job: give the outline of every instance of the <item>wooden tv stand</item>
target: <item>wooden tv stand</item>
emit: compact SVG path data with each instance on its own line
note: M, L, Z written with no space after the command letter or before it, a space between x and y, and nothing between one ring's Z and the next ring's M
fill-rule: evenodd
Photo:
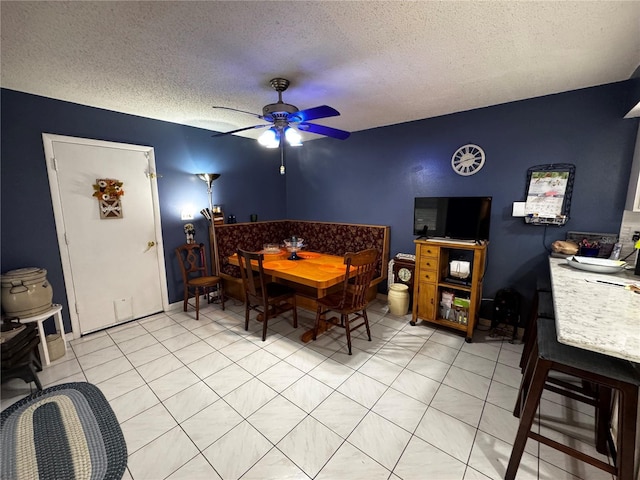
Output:
M411 325L415 325L421 320L465 332L465 340L471 343L474 329L479 317L479 313L482 296L482 285L485 269L487 241L479 245L453 241L449 242L441 240L433 241L427 240L415 240L416 250L414 296ZM449 277L449 261L456 256L456 252L471 256L471 276L463 281ZM448 319L443 316L446 312L441 309L442 292L451 292L456 297L469 299L469 307L453 307Z

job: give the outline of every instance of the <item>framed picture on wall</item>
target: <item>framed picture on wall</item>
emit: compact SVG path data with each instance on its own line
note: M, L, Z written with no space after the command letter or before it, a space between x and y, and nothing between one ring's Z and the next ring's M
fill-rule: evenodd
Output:
M568 221L570 212L571 198L575 172L575 166L571 164L551 164L530 167L527 172L527 188L525 204L525 222L535 224L546 224L563 225Z

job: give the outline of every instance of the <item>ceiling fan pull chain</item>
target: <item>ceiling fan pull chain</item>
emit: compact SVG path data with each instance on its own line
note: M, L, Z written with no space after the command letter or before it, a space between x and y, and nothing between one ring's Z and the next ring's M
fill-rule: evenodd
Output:
M284 156L284 145L282 141L281 142L280 146L281 156L281 160L280 173L281 175L285 175Z

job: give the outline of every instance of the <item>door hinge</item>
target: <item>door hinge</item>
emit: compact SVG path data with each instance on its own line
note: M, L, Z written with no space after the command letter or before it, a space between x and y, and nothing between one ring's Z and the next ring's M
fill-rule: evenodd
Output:
M51 157L51 161L52 167L57 173L58 170L58 166L57 161L55 157Z
M65 244L68 245L69 245L69 242L68 237L66 232L65 231L64 236Z
M79 313L79 309L77 301L75 304L75 311L78 316Z

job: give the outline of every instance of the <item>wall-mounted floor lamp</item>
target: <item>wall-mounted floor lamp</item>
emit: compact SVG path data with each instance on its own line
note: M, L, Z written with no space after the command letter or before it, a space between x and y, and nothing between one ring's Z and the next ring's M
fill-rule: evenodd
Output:
M217 244L215 232L215 228L213 216L213 210L212 187L213 181L220 177L220 174L210 173L200 173L196 174L199 178L206 182L209 201L210 226L211 236L210 234L211 251L212 275L217 276L219 273L219 264Z

